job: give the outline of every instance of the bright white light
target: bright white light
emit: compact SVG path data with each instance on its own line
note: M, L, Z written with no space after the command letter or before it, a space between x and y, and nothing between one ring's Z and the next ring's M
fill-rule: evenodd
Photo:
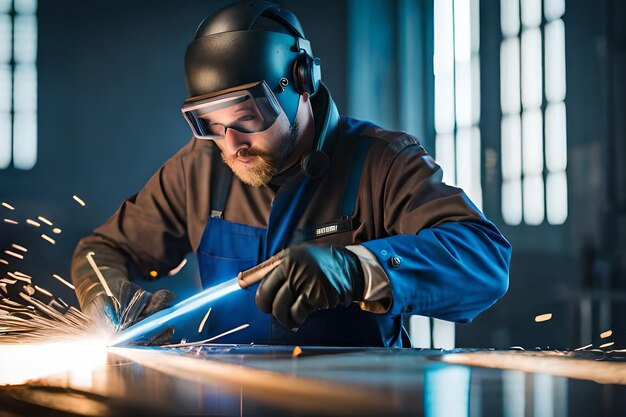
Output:
M511 225L519 225L522 220L522 194L521 179L517 179L513 180L505 180L502 185L502 213L505 223Z
M515 37L507 39L501 44L500 51L501 77L500 81L501 99L501 108L503 114L520 113L520 51L519 38Z
M543 93L542 88L542 56L541 33L539 28L522 30L521 43L521 87L522 103L525 109L538 108L541 106Z
M456 100L455 100L457 128L470 126L472 123L472 86L471 61L466 61L464 62L458 62L456 66L455 91Z
M542 114L540 109L522 112L522 164L524 175L530 175L541 174L544 166L543 149L543 143Z
M470 0L454 0L454 49L455 59L457 62L462 62L469 61L471 56L471 32L470 21L471 17L470 12Z
M37 113L34 111L23 111L14 113L14 127L13 136L14 140L13 153L13 163L16 169L28 170L33 168L37 161Z
M443 74L452 74L454 69L454 52L453 29L453 19L452 0L439 0L434 3L434 46L433 67L435 76Z
M84 375L85 371L90 371L106 364L107 355L106 351L107 339L82 339L70 339L38 344L0 344L0 385L10 385L21 384L52 376L69 377L73 382L77 382L76 375ZM91 383L81 378L82 382L86 384Z
M566 112L565 103L560 102L558 103L549 103L546 109L545 116L546 146L546 164L548 171L554 172L559 171L564 171L567 166L567 144L566 121Z
M565 0L544 0L544 15L547 21L551 21L555 19L560 18L565 12Z
M455 160L455 146L454 135L451 133L446 133L444 134L437 134L435 140L435 157L438 163L443 168L443 182L452 185L456 185Z
M455 323L438 319L433 319L433 348L440 349L451 349L455 348Z
M471 4L470 5L471 10L470 11L471 16L470 20L471 42L471 50L473 54L477 54L479 52L480 44L480 4L479 0L470 0Z
M455 118L454 113L454 78L453 74L435 76L435 128L438 133L447 133L453 131Z
M28 111L35 111L37 107L37 70L35 65L27 64L20 64L15 66L14 79L14 93L13 104L15 112ZM36 123L36 119L31 122Z
M523 210L525 223L532 225L538 225L542 223L544 219L544 209L545 205L544 200L544 182L541 174L528 176L523 179Z
M519 114L511 114L503 117L501 127L502 170L502 175L505 180L512 179L520 179L522 172L521 163L522 165L521 128L521 120Z
M540 26L541 22L542 15L541 8L541 0L521 0L521 18L522 24L526 27L536 27Z
M556 173L548 173L546 181L546 215L548 223L556 225L563 224L566 220L568 215L567 178L565 172L558 172Z
M482 199L480 151L480 133L479 129L474 127L462 129L457 132L456 142L457 168L457 186L463 189L473 202L481 209L482 203Z
M564 25L563 21L559 19L545 25L545 76L546 74L545 87L546 99L549 101L563 101L566 94L566 74L565 51L565 40Z
M37 20L35 15L18 15L15 17L14 24L14 58L17 63L33 63L36 61L37 53Z
M0 64L8 64L11 60L11 46L12 38L11 17L7 14L0 14Z
M501 27L502 33L504 37L515 36L519 33L520 24L519 5L519 0L501 0Z
M412 344L412 347L419 348L431 348L431 327L430 323L431 319L428 317L416 315L411 315L409 323L410 331L410 336Z

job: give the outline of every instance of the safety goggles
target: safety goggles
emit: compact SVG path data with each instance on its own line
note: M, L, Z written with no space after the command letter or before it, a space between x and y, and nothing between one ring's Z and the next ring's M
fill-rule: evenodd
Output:
M183 115L190 126L195 137L199 139L215 140L224 138L228 129L234 130L241 133L254 133L263 131L272 126L282 111L277 99L273 93L264 81L248 84L204 96L192 97L184 102L181 109Z

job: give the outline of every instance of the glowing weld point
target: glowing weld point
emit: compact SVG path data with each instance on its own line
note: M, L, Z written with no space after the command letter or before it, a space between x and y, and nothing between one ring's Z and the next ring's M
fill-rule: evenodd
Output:
M600 334L600 338L602 338L602 339L610 337L612 334L612 330L608 330Z
M15 249L19 250L23 252L27 252L27 249L24 247L16 244L12 244L12 247Z
M86 204L83 200L76 195L73 195L72 198L79 204L84 207Z
M5 202L2 202L2 206L3 206L8 209L11 210L15 210L15 208L9 204Z
M12 256L19 259L24 259L23 255L13 252L9 250L5 250L4 253L8 255Z
M212 308L209 308L203 319L200 324L198 329L198 333L201 333L208 318L211 312Z
M38 219L44 223L45 223L50 226L54 225L53 224L51 221L42 216L38 216Z
M41 237L45 240L46 240L52 244L55 244L56 243L55 240L44 234L42 234Z
M604 344L603 344L598 347L603 348L604 348L614 345L615 342L609 342Z
M18 223L17 221L5 218L4 221L5 223L17 225Z
M28 224L36 227L40 227L40 223L37 222L31 219L27 219L26 222Z
M52 276L59 281L70 288L70 289L75 290L75 286L64 279L60 276L56 274L53 274Z
M552 313L549 313L545 314L539 315L535 317L535 322L542 322L549 321L552 317Z

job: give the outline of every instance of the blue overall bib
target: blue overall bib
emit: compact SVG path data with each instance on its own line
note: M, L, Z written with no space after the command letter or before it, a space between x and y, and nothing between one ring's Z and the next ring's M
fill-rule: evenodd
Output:
M273 201L266 229L227 221L222 218L228 197L232 176L230 169L224 164L216 150L213 157L211 189L211 215L204 230L197 253L202 285L207 288L236 276L238 272L251 268L284 248L311 239L311 231L297 229L298 222L318 184L317 180L299 174L280 187ZM218 343L239 343L305 345L370 346L381 346L400 345L401 318L362 311L357 304L346 307L340 306L331 310L320 310L310 315L296 333L285 328L269 314L261 312L256 306L255 299L257 285L245 290L238 290L219 300L215 303L206 326L209 336L216 335L245 323L251 324L248 328L220 339ZM353 159L350 178L342 206L343 217L347 218L354 210L360 177L361 166L370 142L364 140L360 150L354 150L359 156ZM364 126L349 126L353 134L358 134Z

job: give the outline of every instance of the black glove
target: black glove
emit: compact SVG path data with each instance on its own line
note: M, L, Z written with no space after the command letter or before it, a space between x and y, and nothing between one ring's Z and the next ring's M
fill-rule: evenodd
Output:
M271 314L286 327L295 331L314 310L333 308L340 304L346 306L353 302L362 300L364 287L364 276L358 255L342 247L326 245L302 244L286 250L282 262L264 278L256 291L256 304L261 311Z

